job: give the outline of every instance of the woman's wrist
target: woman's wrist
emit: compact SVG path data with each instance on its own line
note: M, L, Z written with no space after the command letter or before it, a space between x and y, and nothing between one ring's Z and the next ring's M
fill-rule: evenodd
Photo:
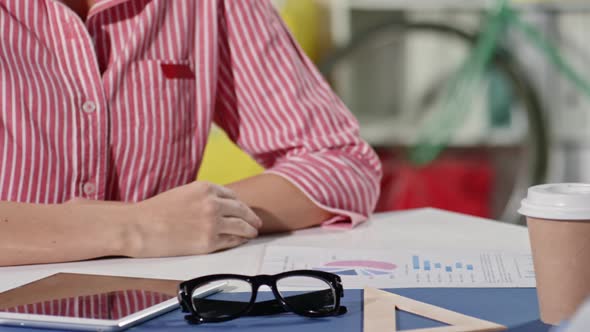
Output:
M69 217L86 221L88 231L95 234L89 234L89 236L96 236L99 244L103 243L99 256L122 256L135 257L141 246L141 233L138 226L143 217L140 216L141 210L138 206L139 203L131 203L107 201L96 201L79 199L75 199L64 204L63 207L68 211Z

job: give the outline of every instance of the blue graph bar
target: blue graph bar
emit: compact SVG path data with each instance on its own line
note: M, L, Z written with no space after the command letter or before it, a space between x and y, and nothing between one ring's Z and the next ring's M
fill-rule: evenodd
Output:
M420 269L419 256L415 255L413 257L413 267L415 270L419 270Z
M445 272L453 272L453 269L465 269L471 271L475 270L473 264L465 264L462 262L457 262L453 264L449 265L444 265L438 262L433 262L430 260L423 260L422 263L423 264L422 269L426 271L430 271L434 269L444 269ZM414 270L421 270L421 260L419 255L412 255L412 266Z

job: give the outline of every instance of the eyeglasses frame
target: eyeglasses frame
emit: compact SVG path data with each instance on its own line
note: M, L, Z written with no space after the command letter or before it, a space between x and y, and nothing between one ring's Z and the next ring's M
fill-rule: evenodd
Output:
M256 302L259 287L264 285L269 286L275 298L280 305L280 310L274 313L289 311L302 316L315 318L320 317L336 316L346 313L346 307L341 306L340 298L344 296L341 278L335 274L323 271L309 270L294 270L272 275L261 275L251 276L235 274L217 274L200 277L185 281L179 284L178 295L178 299L183 312L191 314L184 316L186 320L193 324L229 321L248 314L253 309L255 305L262 302ZM243 310L232 315L221 318L210 318L202 317L195 309L192 302L192 294L195 289L205 284L224 279L229 279L240 280L249 283L251 287L251 295L250 302ZM288 277L311 277L323 280L329 285L334 293L335 297L334 309L328 313L316 313L297 310L290 306L278 290L277 285L278 281Z

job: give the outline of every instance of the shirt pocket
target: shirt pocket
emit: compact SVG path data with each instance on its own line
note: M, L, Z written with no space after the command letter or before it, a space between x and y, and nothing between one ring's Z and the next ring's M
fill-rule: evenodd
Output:
M133 123L131 127L138 129L150 140L158 140L173 144L185 144L190 138L196 127L195 81L194 64L188 60L177 60L173 61L159 60L140 60L131 64L127 77L126 85L129 90L126 96L133 107L126 108L130 113L130 119Z

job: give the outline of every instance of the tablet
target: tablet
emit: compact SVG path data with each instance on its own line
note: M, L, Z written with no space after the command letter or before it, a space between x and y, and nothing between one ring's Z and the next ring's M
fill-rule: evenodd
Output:
M81 274L59 273L7 291L0 294L0 325L4 325L37 328L63 329L85 331L119 331L179 307L177 296L177 288L180 281Z

